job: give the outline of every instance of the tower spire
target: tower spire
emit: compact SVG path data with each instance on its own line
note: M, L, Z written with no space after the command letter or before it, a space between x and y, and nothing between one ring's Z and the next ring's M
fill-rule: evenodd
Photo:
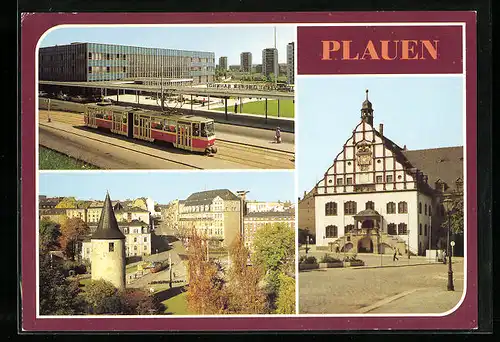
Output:
M373 126L373 111L372 104L368 99L368 94L369 90L367 88L366 90L366 98L364 102L362 103L361 114L361 119L372 126Z
M95 231L92 235L91 239L125 239L125 237L119 229L118 225L113 209L109 194L107 190L106 196L97 229Z

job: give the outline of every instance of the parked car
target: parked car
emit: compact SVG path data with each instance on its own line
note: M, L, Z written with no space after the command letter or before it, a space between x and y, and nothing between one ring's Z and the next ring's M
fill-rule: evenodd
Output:
M80 103L85 102L86 99L83 96L79 95L75 95L77 96L73 96L69 99L73 102L77 102Z
M70 100L70 97L68 95L61 92L61 94L60 92L57 96L57 99L66 101Z
M49 95L47 92L43 91L39 91L39 97L48 97Z

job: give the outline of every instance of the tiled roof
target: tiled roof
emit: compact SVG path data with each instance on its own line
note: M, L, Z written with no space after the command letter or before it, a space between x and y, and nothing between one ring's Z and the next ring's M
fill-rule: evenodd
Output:
M66 209L64 208L53 208L49 209L40 209L40 215L66 215Z
M450 147L416 150L403 152L415 167L419 169L428 176L428 183L430 187L435 188L435 182L439 180L445 182L448 187L444 192L448 192L455 189L457 179L461 179L463 181L463 146L457 146L455 147ZM440 191L442 189L436 189Z
M118 225L122 227L129 226L148 226L148 224L140 220L133 220L129 222L127 221L122 221L118 222Z
M239 200L240 198L233 193L227 189L219 189L215 190L212 190L194 193L189 196L185 201L184 204L188 206L199 205L211 204L214 198L219 197L225 200Z
M268 218L272 217L283 218L293 218L294 216L292 212L286 211L281 212L277 211L266 211L262 212L251 212L246 215L245 214L245 218Z
M147 212L149 211L138 207L124 207L124 208L117 210L116 213L120 213L135 212Z

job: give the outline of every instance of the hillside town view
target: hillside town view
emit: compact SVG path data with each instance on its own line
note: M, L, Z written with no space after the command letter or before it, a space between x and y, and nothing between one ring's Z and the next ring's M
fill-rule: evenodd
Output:
M142 315L157 314L176 315L241 314L295 314L295 206L289 200L272 202L247 200L247 191L232 191L228 189L212 189L193 193L186 198L161 204L148 197L112 199L113 193L103 190L102 199L85 199L74 197L39 196L39 292L39 309L41 315L88 315L109 314Z

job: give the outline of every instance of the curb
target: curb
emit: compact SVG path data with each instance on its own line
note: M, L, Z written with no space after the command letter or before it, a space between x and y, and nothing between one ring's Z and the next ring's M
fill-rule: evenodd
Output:
M405 291L396 295L381 300L369 306L360 309L355 312L358 313L366 313L375 309L376 309L381 306L385 305L403 297L404 297L417 291L419 289L413 289L411 290Z
M373 266L367 266L351 267L354 269L366 269L381 268L400 267L420 266L424 265L443 264L440 262L435 262L431 263L418 263L412 264L394 265L385 265L379 266L381 265Z

